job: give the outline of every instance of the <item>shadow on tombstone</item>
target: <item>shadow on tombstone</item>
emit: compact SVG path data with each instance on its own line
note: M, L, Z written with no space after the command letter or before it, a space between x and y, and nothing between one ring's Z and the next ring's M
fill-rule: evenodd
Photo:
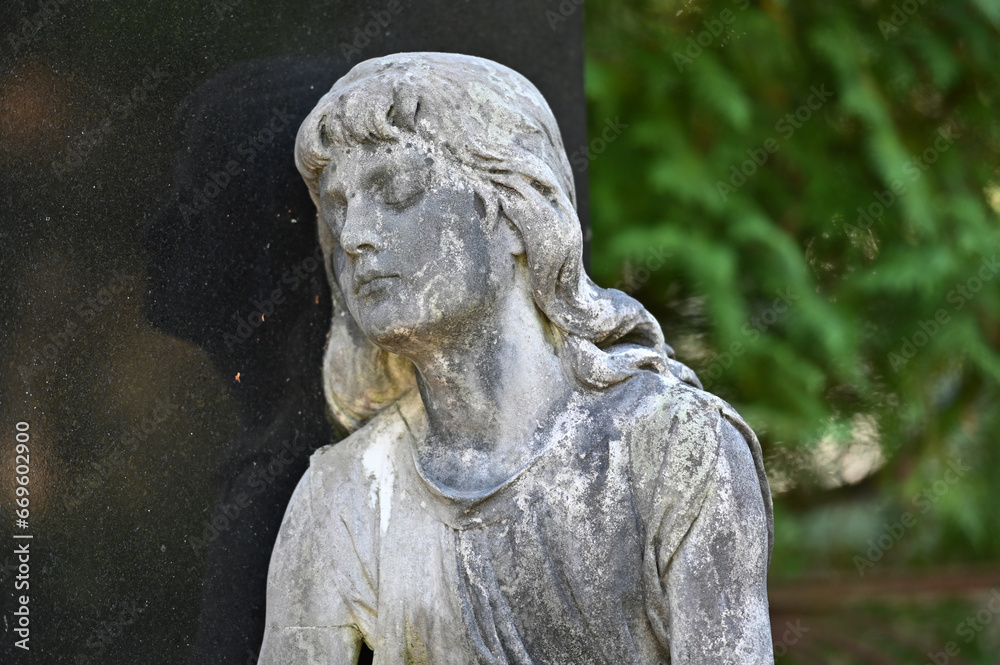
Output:
M239 433L227 448L215 473L217 503L200 524L192 524L187 539L197 562L184 584L204 584L198 632L189 662L195 665L242 665L255 663L264 628L266 579L271 549L288 501L314 450L342 437L326 419L321 380L322 352L331 314L330 297L316 235L315 209L293 163L293 146L299 123L347 67L332 60L283 57L242 63L200 86L180 106L175 116L179 147L174 164L174 198L145 229L144 242L148 257L148 297L145 314L150 323L165 332L201 346L230 383L230 391L239 409Z

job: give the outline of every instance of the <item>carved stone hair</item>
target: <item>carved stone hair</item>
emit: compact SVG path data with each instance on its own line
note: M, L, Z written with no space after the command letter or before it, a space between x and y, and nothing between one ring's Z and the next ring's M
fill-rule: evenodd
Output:
M339 79L300 126L295 147L295 162L319 207L319 178L330 161L332 145L418 142L453 162L468 174L487 209L507 217L523 238L533 299L560 337L560 354L573 377L585 386L600 390L646 369L669 376L671 370L697 385L691 371L670 359L672 352L664 343L660 326L641 304L621 291L597 287L583 270L581 225L577 216L573 178L555 118L541 94L526 78L506 67L485 59L446 53L404 53L363 61ZM324 367L325 390L334 414L352 430L413 384L412 364L366 344L340 300L335 281L331 279L336 310ZM333 238L322 222L319 231L324 250L329 252Z

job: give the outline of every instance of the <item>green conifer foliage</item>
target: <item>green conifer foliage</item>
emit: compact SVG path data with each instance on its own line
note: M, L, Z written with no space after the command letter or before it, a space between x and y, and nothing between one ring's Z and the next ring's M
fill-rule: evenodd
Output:
M574 167L591 172L592 268L597 282L632 292L658 316L680 359L692 366L709 388L734 404L761 436L776 491L778 533L772 577L778 581L821 572L845 575L862 586L879 573L947 565L982 566L1000 561L1000 516L995 495L1000 485L1000 18L996 0L816 2L725 0L588 0L586 8L590 145L569 148ZM901 662L942 650L963 615L940 611L940 640L916 618L895 656ZM984 639L979 633L961 652L972 662ZM908 512L915 522L897 538L895 524ZM892 545L867 551L887 530Z

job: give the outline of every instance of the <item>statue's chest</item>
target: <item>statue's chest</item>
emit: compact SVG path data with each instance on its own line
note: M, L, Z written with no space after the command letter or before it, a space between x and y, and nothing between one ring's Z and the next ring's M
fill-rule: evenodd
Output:
M408 570L407 579L398 581L411 587L395 608L407 607L401 620L409 643L422 643L421 633L457 631L456 638L479 655L467 654L465 662L494 662L502 656L508 662L604 662L594 655L608 647L627 654L631 647L615 645L634 628L633 623L643 617L642 568L644 530L629 483L628 461L619 444L591 439L591 446L557 449L536 462L513 483L477 505L443 515L427 504L429 497L414 494L406 504L412 512L411 528L421 522L426 532L418 534L412 528L395 535L396 547L406 548L405 562L392 556L401 565L386 573L391 577Z
M585 606L604 605L628 598L638 588L643 552L643 525L637 510L629 477L627 460L615 444L604 443L579 452L566 451L546 459L516 484L506 496L498 498L505 506L490 506L491 523L479 529L468 529L458 533L459 557L471 579L475 576L476 561L488 558L497 580L520 608L533 607L540 612L559 613L569 601Z

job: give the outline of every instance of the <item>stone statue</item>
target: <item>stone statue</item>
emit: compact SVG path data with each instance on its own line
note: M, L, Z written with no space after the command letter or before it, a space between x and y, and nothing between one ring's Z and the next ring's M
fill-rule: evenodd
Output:
M287 509L269 567L266 631L259 663L355 663L364 642L380 664L771 663L772 655L765 580L772 542L771 500L756 436L727 403L701 390L693 373L674 359L657 323L639 303L622 292L598 287L585 275L572 176L554 117L539 92L522 76L490 60L444 53L407 53L360 62L323 97L299 129L294 158L316 202L335 309L324 365L326 398L336 419L357 431L344 440L316 452Z

